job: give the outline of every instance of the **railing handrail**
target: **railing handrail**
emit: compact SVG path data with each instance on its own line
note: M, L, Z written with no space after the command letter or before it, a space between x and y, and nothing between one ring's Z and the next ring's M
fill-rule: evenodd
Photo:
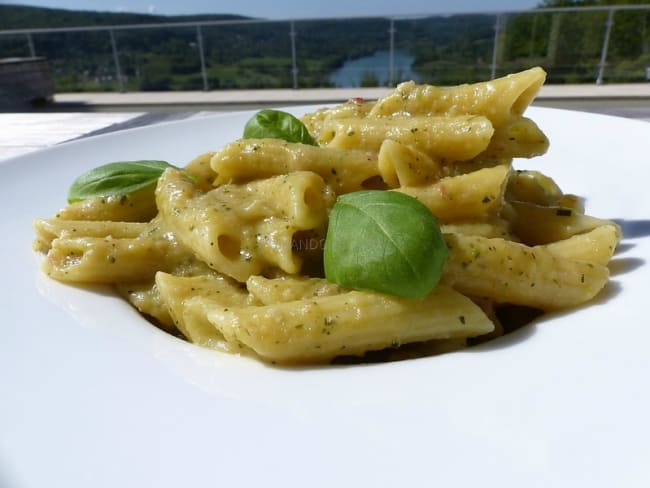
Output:
M273 21L265 19L233 19L231 20L206 20L196 21L166 22L135 24L118 24L95 26L80 26L48 28L27 28L4 30L0 30L0 35L37 34L46 34L68 32L81 32L126 30L147 29L188 27L230 25L236 25L277 22L288 22L288 20Z
M48 34L52 33L146 29L195 27L200 26L204 27L215 26L270 23L357 20L401 20L436 17L448 17L466 15L484 15L488 16L570 12L641 10L650 10L650 4L634 4L632 5L578 6L570 7L547 7L528 9L509 9L499 10L463 12L434 12L414 14L397 14L366 16L349 16L290 18L275 19L257 18L206 20L146 23L134 24L119 24L84 26L57 27L47 28L25 28L0 30L0 35Z

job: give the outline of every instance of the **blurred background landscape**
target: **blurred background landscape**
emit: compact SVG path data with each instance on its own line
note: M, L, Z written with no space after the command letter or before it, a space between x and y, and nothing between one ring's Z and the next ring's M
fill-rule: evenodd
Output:
M435 84L450 84L488 79L539 64L548 71L548 84L647 82L650 75L650 6L641 2L567 1L544 1L535 9L451 15L442 15L266 20L234 15L166 16L148 14L80 11L0 4L0 58L46 58L56 92L158 91L392 86L406 79Z

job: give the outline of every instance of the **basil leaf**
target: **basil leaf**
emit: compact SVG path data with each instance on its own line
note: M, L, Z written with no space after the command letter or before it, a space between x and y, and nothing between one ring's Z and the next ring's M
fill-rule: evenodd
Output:
M164 161L152 160L114 162L97 167L78 177L71 186L68 193L68 202L71 203L91 198L127 195L155 184L158 179L165 169L173 166Z
M426 206L416 199L398 192L375 190L366 190L347 194L339 197L331 212L324 250L325 275L327 279L344 287L356 289L366 289L407 298L419 298L429 293L438 284L447 256L447 248L436 219Z
M298 119L292 115L282 111L270 109L266 109L258 112L249 120L245 126L243 136L245 139L252 138L271 138L282 139L289 142L294 142L317 146L318 144L310 134L305 125Z

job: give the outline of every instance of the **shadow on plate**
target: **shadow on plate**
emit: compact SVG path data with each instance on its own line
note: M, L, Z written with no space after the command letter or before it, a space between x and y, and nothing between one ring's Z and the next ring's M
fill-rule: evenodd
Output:
M650 220L635 220L617 219L613 219L621 228L625 239L638 238L650 236Z
M552 318L567 316L579 312L584 308L604 305L618 296L622 291L622 285L615 281L609 281L597 297L582 306L560 311L546 313L541 310L525 306L509 305L502 305L494 310L496 325L495 332L479 338L438 340L402 345L398 348L367 352L363 357L349 357L345 356L337 358L333 361L333 365L355 365L391 362L428 357L459 351L478 353L503 349L515 346L531 338L543 323ZM631 271L633 267L637 267L643 264L644 260L629 258L618 260L625 273Z
M610 276L616 276L624 274L629 273L638 269L645 265L646 261L643 259L635 257L631 257L627 258L616 258L611 260L608 266L610 270Z

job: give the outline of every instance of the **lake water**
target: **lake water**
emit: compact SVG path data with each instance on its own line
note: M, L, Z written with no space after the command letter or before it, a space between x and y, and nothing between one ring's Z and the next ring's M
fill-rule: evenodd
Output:
M360 87L363 79L371 73L377 80L379 86L385 86L389 81L390 51L377 51L372 55L347 61L338 69L330 75L330 82L337 87ZM410 80L418 81L418 77L412 70L412 66L414 58L408 52L395 50L393 60L393 82L397 83L401 81Z

